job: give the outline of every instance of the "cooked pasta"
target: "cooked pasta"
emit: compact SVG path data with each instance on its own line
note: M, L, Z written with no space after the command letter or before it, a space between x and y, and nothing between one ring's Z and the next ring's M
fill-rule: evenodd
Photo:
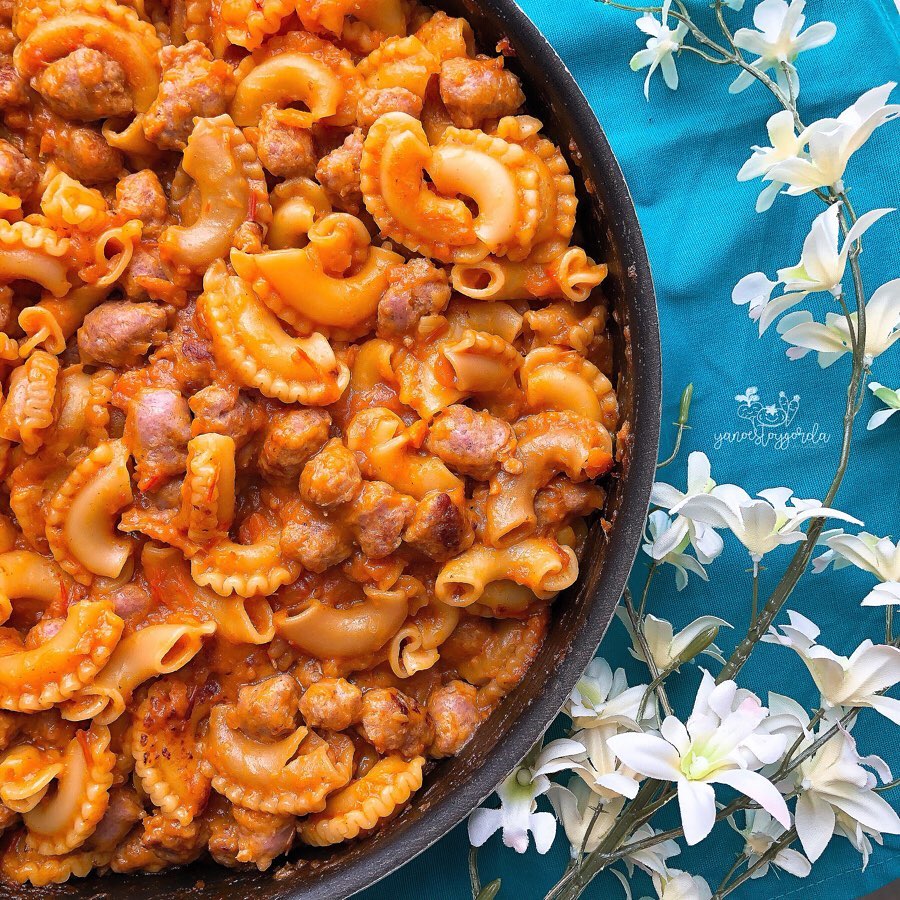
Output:
M14 0L3 10L10 88L0 100L4 173L0 203L0 826L0 880L42 887L92 873L156 872L210 855L216 863L266 870L292 849L358 840L402 814L437 761L458 753L534 663L550 624L553 599L575 583L590 516L606 502L601 479L614 467L619 414L603 285L608 268L577 244L576 185L564 154L527 111L519 79L500 56L480 55L469 23L410 0L196 0L170 4L111 0Z

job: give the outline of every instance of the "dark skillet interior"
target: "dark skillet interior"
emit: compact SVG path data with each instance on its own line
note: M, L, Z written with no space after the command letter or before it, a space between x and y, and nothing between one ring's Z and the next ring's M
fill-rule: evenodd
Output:
M610 621L639 544L655 467L659 429L661 382L659 338L651 274L633 205L617 162L587 102L559 57L513 0L437 0L431 4L470 19L481 51L492 53L504 37L515 54L506 63L523 78L529 112L539 117L570 159L580 192L579 216L580 240L591 256L609 263L610 273L603 287L613 306L619 399L630 438L620 442L621 459L604 518L613 524L608 536L598 520L591 532L579 583L555 600L553 622L542 651L518 688L509 695L459 756L440 763L432 770L410 809L385 829L367 838L322 852L303 850L302 856L265 872L237 872L206 863L155 875L93 877L43 889L0 886L0 896L32 900L128 898L135 900L289 900L343 900L395 870L441 838L487 796L514 767L551 722L596 649Z

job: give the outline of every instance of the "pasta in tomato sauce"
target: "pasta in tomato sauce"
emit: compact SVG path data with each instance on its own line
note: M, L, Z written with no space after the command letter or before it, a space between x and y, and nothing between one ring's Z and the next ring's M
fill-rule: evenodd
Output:
M296 844L323 847L366 835L403 811L439 759L457 754L533 663L547 631L553 598L576 581L589 517L605 505L602 479L614 466L618 411L602 287L608 269L574 242L577 189L563 154L524 110L525 94L503 58L477 54L470 24L409 0L191 0L178 4L108 0L14 0L0 11L0 835L0 878L41 886L92 872L157 872L208 855L223 866L267 868Z

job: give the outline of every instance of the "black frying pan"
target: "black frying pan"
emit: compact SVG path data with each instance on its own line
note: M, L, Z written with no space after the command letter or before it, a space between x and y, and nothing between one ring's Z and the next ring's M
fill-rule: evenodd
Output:
M154 875L91 877L41 889L0 885L0 898L31 900L114 900L225 900L342 900L378 881L432 845L466 817L519 762L552 721L594 653L611 620L641 538L657 456L661 397L660 344L651 272L631 197L617 162L601 128L577 84L554 50L513 0L437 0L431 4L471 21L481 51L492 53L504 37L514 54L506 63L522 77L529 111L540 118L571 161L580 193L579 214L580 240L593 258L608 262L610 273L603 286L613 305L619 401L630 431L604 516L613 526L607 535L598 521L591 532L579 582L555 601L551 629L539 656L517 689L508 696L458 757L442 761L427 778L409 810L384 829L363 840L321 851L305 848L265 873L233 871L205 863Z

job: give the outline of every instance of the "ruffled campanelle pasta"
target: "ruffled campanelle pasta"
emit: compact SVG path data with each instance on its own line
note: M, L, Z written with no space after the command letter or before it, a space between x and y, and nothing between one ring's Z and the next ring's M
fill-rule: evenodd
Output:
M155 872L209 855L220 865L268 867L295 844L319 848L363 837L401 814L438 760L458 753L534 662L549 626L552 599L575 583L591 516L606 500L599 479L614 467L619 414L602 285L608 269L577 244L575 183L563 152L523 108L523 91L502 57L479 56L470 24L409 0L194 0L168 5L107 0L13 0L0 22L8 64L0 101L0 755L0 879L42 887L97 872Z

